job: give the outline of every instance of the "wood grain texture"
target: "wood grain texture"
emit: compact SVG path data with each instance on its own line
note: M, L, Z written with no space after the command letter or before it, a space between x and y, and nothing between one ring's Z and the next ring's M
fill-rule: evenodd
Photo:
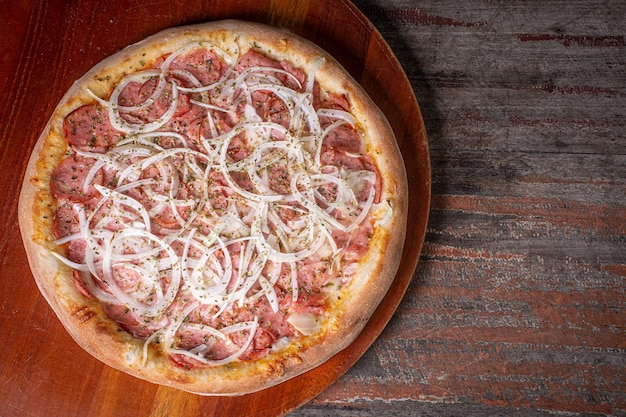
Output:
M626 8L622 2L607 2L600 7L588 2L460 2L446 1L404 2L360 1L355 4L374 22L402 62L420 103L429 135L433 168L433 200L426 243L415 277L401 306L381 337L355 368L294 416L497 415L626 415L626 237L626 142L623 128L626 120L626 52L624 41Z
M380 101L404 94L417 96L428 134L432 163L433 198L425 244L416 271L400 306L382 334L355 366L309 403L289 414L293 417L476 416L626 416L626 3L614 0L599 3L587 0L553 1L356 0L355 4L382 34L406 72L411 85L380 92ZM128 18L111 3L97 2L112 22L98 25L98 15L81 12L83 2L70 2L61 8L34 1L1 6L13 12L3 25L0 83L2 88L0 158L2 170L0 264L2 291L0 298L0 416L33 416L31 402L43 403L49 416L117 415L162 416L181 411L193 415L252 415L245 405L200 403L195 396L150 385L136 385L134 379L99 365L72 343L39 294L26 266L15 219L20 179L29 150L20 143L32 144L60 95L78 75L122 45L149 35L141 22L152 17L152 8L139 1ZM344 51L347 68L367 83L384 82L386 68L363 66L349 57L366 54L371 45L357 42L365 33L344 23L332 30L323 46L335 54L341 37L354 37L355 51ZM191 0L186 8L170 7L158 18L162 27L200 19L212 9L202 2ZM324 11L306 10L312 21L299 29L314 38L336 12L342 1ZM44 36L45 21L61 22L69 27L97 24L103 31L73 38L66 30ZM272 2L258 1L246 6L245 15L262 22ZM242 1L215 1L214 7L240 14ZM114 397L106 386L133 387L133 396ZM49 101L22 94L23 89L56 93ZM40 52L62 44L53 62L45 62ZM412 114L390 114L397 124L406 119L410 129ZM41 79L43 65L51 70L48 79ZM10 323L20 323L20 331L13 333ZM136 26L115 24L127 19ZM284 393L276 389L277 405ZM33 129L25 132L26 119ZM301 390L310 389L305 379Z

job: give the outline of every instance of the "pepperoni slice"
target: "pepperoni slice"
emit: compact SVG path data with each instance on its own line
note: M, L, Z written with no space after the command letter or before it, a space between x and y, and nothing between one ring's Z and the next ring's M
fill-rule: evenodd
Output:
M107 110L98 104L91 104L80 107L68 115L63 122L63 131L69 143L78 149L86 151L104 153L108 147L114 145L123 137L123 133L114 129L109 120Z
M97 190L92 185L96 183L102 185L104 176L100 170L92 180L90 185L85 190L85 181L96 160L91 158L86 158L75 154L67 157L54 169L51 179L51 191L54 198L67 200L71 202L82 203L87 201L97 194Z
M207 85L216 82L220 77L222 73L222 64L220 59L212 50L204 49L200 49L191 53L175 59L170 66L170 69L178 69L187 71L197 78L203 85Z
M349 153L360 153L361 149L361 139L354 129L345 125L340 125L329 131L324 141L325 146L343 151Z
M54 217L53 224L54 234L57 239L70 235L79 231L78 217L76 213L70 205L61 205L56 211Z

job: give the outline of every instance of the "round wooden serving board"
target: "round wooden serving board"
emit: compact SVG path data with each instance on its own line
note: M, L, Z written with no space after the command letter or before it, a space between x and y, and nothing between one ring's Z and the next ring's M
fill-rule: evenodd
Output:
M9 405L9 409L29 415L100 416L124 415L145 416L282 416L303 405L328 387L360 358L379 335L395 311L406 290L415 270L425 234L430 201L430 165L428 143L421 114L411 86L394 54L376 29L355 6L345 0L247 0L219 0L208 3L197 0L173 1L165 3L140 0L67 2L60 1L38 2L30 16L19 16L34 30L28 46L36 61L53 65L46 70L36 63L30 66L30 76L24 86L26 92L48 91L41 98L33 120L38 131L30 132L31 148L55 105L72 82L96 63L125 46L168 27L228 18L254 21L287 28L319 45L337 58L368 92L386 115L394 130L404 158L409 181L409 222L402 262L394 284L362 333L352 345L318 368L270 389L239 397L204 397L144 382L103 365L85 353L70 340L40 297L32 301L41 305L34 310L50 315L37 319L48 327L43 331L34 331L28 338L25 355L39 361L36 367L27 367L21 371L31 374L36 383L19 385L20 396L13 396L20 404ZM58 346L46 353L33 346L42 343Z

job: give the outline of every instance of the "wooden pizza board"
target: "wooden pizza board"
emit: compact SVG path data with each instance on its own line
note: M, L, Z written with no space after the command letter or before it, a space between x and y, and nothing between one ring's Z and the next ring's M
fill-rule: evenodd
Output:
M23 98L19 105L31 108L28 142L19 151L28 154L57 102L73 82L95 64L123 47L168 27L228 18L249 20L287 28L316 43L336 57L364 87L387 116L394 130L404 158L409 181L409 218L407 238L399 271L392 287L362 333L354 343L318 368L270 389L239 397L204 397L145 382L103 365L78 347L63 328L37 291L34 282L25 281L15 295L28 301L28 309L33 312L27 323L39 323L29 332L20 332L19 340L7 339L5 349L23 349L5 371L10 379L4 382L5 402L2 407L8 415L120 416L284 416L314 398L354 365L380 334L398 306L415 271L425 234L430 201L430 164L427 138L421 114L411 86L395 55L375 28L355 6L344 0L215 1L210 3L193 0L162 3L139 0L66 2L59 0L32 3L30 13L21 15L16 8L15 18L35 30L26 35L29 58L22 74ZM24 280L31 279L25 256L22 251Z

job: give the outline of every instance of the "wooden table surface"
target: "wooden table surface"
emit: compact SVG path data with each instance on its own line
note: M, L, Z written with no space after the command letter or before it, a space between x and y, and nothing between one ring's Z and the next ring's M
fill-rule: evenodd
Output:
M626 1L553 1L357 0L354 5L373 22L400 61L418 100L429 137L433 195L424 248L409 288L386 329L355 366L314 399L289 415L293 417L513 415L626 416ZM85 25L106 15L115 3L91 1L93 12L75 16L57 16L60 10L36 0L0 1L0 207L0 337L0 416L30 416L50 403L46 416L66 416L54 399L37 397L38 388L53 367L71 368L75 355L85 355L76 347L60 348L52 343L72 343L39 293L28 269L17 223L17 200L26 160L39 133L28 130L31 119L41 128L53 106L46 97L49 80L31 77L42 63L40 49L42 20L55 16L59 21ZM129 395L154 397L154 390L133 391L133 379L94 362L68 373L88 385L98 378L99 385L128 383ZM93 63L81 62L89 48L112 50L107 33L94 33L77 49L60 53L66 62L86 71ZM75 399L88 415L101 415L106 403L118 401L101 388L90 393L87 385ZM169 404L137 401L142 415L162 416ZM203 415L196 403L181 394L179 403L188 407L189 415ZM41 94L42 106L24 110L24 104L36 105L38 100L21 97L19 91ZM69 38L73 29L59 22L57 30ZM73 1L62 10L79 11L83 2ZM154 18L142 7L134 21ZM133 33L133 26L115 27L111 20L111 30ZM58 83L62 75L52 66L50 77ZM250 13L264 14L262 6ZM60 391L69 382L59 381Z

